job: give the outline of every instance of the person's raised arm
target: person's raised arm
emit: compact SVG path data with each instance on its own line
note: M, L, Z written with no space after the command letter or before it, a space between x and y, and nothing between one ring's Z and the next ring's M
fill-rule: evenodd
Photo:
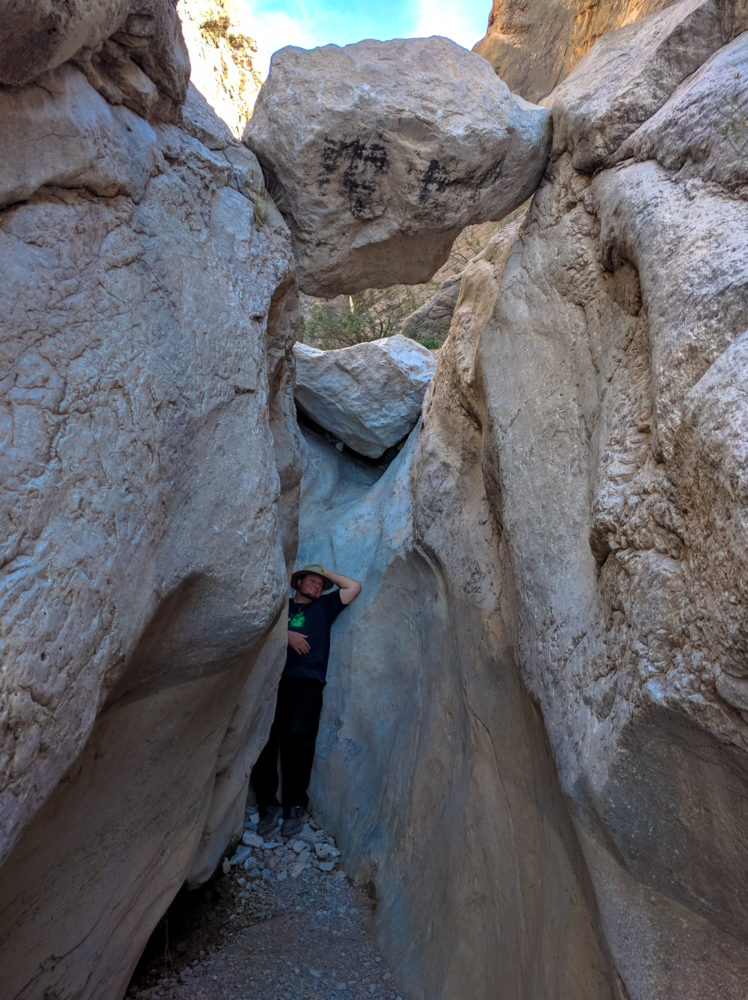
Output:
M341 601L343 605L348 605L358 596L361 591L361 584L357 581L344 575L335 573L325 569L324 574L339 588Z

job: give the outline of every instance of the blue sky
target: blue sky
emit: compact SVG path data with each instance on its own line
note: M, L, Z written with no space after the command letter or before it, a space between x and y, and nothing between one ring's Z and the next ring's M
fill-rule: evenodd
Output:
M309 48L332 42L341 45L367 38L416 37L437 34L451 38L467 48L471 48L485 33L492 0L372 0L249 0L237 0L243 15L243 28L257 41L263 79L266 75L270 53L288 44Z

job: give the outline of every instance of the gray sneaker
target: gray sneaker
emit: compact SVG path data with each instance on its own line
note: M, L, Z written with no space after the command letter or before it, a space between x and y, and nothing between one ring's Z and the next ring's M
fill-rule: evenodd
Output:
M284 817L281 829L281 835L287 838L291 838L300 834L303 828L305 819L305 812L303 808L299 806L292 806L287 809L287 815Z
M281 824L282 814L282 808L278 805L271 805L260 819L257 828L257 834L264 839L268 838Z

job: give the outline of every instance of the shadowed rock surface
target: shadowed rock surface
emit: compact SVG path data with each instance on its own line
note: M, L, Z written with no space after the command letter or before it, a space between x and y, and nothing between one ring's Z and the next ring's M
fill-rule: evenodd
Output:
M730 73L745 49L742 36L713 54L679 87L677 73L652 108L653 118L611 142L610 160L634 157L591 178L574 169L569 149L560 144L507 261L495 254L469 266L417 436L375 484L317 443L306 462L301 519L302 557L355 561L365 572L362 599L339 624L313 787L347 860L361 878L372 878L382 899L382 934L417 996L495 996L494 983L511 981L518 997L626 995L637 1000L742 996L748 972L741 943L748 933L745 902L748 753L745 616L748 543L746 361L748 258L744 166L720 111L744 85ZM541 708L565 805L556 796L529 705ZM408 889L406 871L432 871L440 905ZM628 33L627 52L644 52L661 15L656 16ZM538 815L560 835L553 849L535 834ZM512 935L519 919L535 947L530 961ZM456 864L450 843L466 844L455 880L438 877ZM520 776L519 746L530 756L535 785ZM512 880L506 869L517 841L533 847L519 853ZM558 961L565 946L588 957L580 963ZM691 59L691 32L685 32L677 57ZM668 10L675 21L692 15L693 3ZM564 885L580 908L558 909ZM533 909L541 869L546 900ZM578 840L563 833L566 807ZM523 681L512 695L514 656ZM578 845L592 888L578 872ZM458 950L465 936L481 947ZM563 931L549 916L563 911ZM606 943L596 953L596 927ZM485 872L502 873L486 887ZM563 90L575 100L572 77ZM649 88L646 62L640 86Z
M190 75L189 60L173 0L101 0L93 4L87 0L9 0L3 5L0 41L0 84L14 87L26 84L70 61L74 61L86 76L90 84L114 105L122 104L145 117L174 121L179 119L179 109L185 97Z
M290 46L275 54L244 138L278 185L278 204L292 231L299 264L299 287L308 294L325 297L398 283L426 281L445 260L456 235L468 224L500 219L530 196L542 175L550 141L548 113L512 95L483 60L441 37L386 42L366 41L340 48L332 45L308 51Z
M109 104L70 61L36 81L0 93L4 153L1 170L0 257L3 261L2 346L2 650L1 963L7 996L112 997L120 995L152 927L184 881L211 874L243 814L248 768L272 705L272 648L284 635L272 632L287 587L286 560L294 557L298 460L289 371L295 292L287 231L277 213L258 231L252 200L263 188L258 164L202 106L198 141L188 131ZM87 41L99 25L85 22Z

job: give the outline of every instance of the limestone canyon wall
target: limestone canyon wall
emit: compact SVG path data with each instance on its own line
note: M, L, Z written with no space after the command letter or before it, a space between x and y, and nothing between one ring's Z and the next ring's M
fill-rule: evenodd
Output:
M120 997L150 931L184 880L205 878L217 864L243 813L247 773L272 707L274 626L286 592L287 565L295 549L298 447L289 374L296 293L288 232L276 212L258 223L253 205L263 190L259 165L188 86L189 68L172 1L5 5L0 19L0 256L4 268L0 317L2 477L0 601L2 752L0 959L5 997Z
M741 998L745 991L748 762L746 683L747 479L746 343L748 274L745 107L748 36L732 5L685 1L601 41L548 101L554 116L553 156L511 253L498 239L468 269L420 428L383 475L345 458L318 440L309 441L302 491L300 559L320 558L365 581L362 597L338 622L314 779L314 803L337 834L349 861L378 898L381 933L415 997L497 996L500 983L515 997Z
M618 28L632 23L666 6L671 0L494 0L486 34L472 49L489 61L497 73L513 91L532 101L539 101L564 79L590 48L601 36Z
M248 33L250 20L245 8L240 9L235 0L180 0L178 10L186 46L190 57L192 82L219 116L228 126L235 137L240 138L251 114L262 80L255 64L257 53L256 43Z
M434 391L423 418L399 456L381 476L355 464L324 443L309 439L301 506L299 559L321 556L364 579L364 591L354 606L338 620L312 786L313 803L337 834L339 843L357 878L377 897L381 937L413 997L494 999L505 989L517 997L613 998L613 973L606 947L597 930L596 907L572 825L559 788L540 714L525 691L514 653L514 582L502 530L487 502L480 465L481 439L465 362L492 307L509 241L503 240L462 279L471 292L455 314L462 331L443 347Z

